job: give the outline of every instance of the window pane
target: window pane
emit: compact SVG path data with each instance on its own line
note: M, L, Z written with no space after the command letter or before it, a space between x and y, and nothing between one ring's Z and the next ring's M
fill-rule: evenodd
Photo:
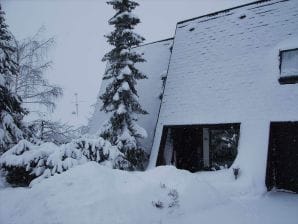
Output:
M281 75L282 77L287 76L298 76L298 49L296 50L286 51L282 52L281 59L282 60L281 65Z

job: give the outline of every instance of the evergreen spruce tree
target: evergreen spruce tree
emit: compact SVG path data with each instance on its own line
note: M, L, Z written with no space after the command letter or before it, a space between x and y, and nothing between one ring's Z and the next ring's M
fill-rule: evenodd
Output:
M102 79L108 79L110 82L104 94L99 97L103 103L102 110L107 113L111 112L111 117L104 127L101 136L110 141L113 145L117 145L120 151L123 152L127 159L133 166L129 168L140 168L142 162L145 158L144 151L139 147L138 138L143 138L147 137L146 131L137 124L137 115L142 114L147 114L138 101L138 95L135 87L138 80L148 78L143 74L134 65L145 61L141 55L131 50L133 47L137 46L144 41L143 37L133 32L134 28L141 20L131 12L138 6L137 2L129 0L111 0L106 3L112 5L117 13L109 20L109 24L116 28L110 34L106 36L107 40L114 48L104 56L103 61L107 61L108 67Z
M14 49L11 45L12 37L5 22L4 16L5 14L2 10L0 4L0 155L10 147L16 143L24 137L24 127L22 123L22 119L26 112L21 105L21 100L18 96L13 93L12 88L14 76L16 76L18 72L18 67L17 63L13 60Z

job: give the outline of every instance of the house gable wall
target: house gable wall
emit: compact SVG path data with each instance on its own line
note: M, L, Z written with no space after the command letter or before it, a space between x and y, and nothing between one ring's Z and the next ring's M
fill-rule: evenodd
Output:
M163 126L168 125L229 123L241 123L239 151L235 164L240 166L250 183L259 183L260 190L264 185L268 145L269 127L270 121L287 121L298 120L298 85L280 85L278 81L280 76L279 65L279 50L298 47L298 0L271 0L248 5L209 16L202 17L177 24L176 32L166 85L150 160L149 167L155 167Z

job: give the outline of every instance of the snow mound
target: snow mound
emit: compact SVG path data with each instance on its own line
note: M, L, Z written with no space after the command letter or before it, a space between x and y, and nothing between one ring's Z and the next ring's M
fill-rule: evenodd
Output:
M0 208L1 213L6 223L91 223L156 223L160 216L169 216L172 214L177 215L192 210L203 209L207 209L215 204L223 204L227 199L219 194L207 184L198 180L191 173L184 171L178 171L172 167L168 167L158 168L144 173L138 172L129 173L124 171L114 170L101 166L94 162L90 162L74 168L69 171L45 180L35 185L30 189L17 189L17 195L11 199L13 200L21 197L22 203L1 203ZM162 208L155 206L157 202L162 202ZM29 203L31 206L24 206ZM3 190L0 195L3 196ZM147 214L156 214L152 216Z
M233 198L236 193L231 194L226 192L234 192L233 183L236 183L228 170L217 172L214 177L210 172L194 174L171 167L160 167L144 172L129 172L110 169L93 162L89 162L61 174L56 175L39 183L30 188L13 188L0 189L0 195L1 201L6 203L0 203L0 223L30 224L49 223L72 224L81 223L96 224L119 223L123 224L140 223L196 223L200 220L204 223L248 223L277 223L281 221L285 223L295 223L296 210L298 199L296 195L281 197L277 196L273 198L268 196L262 197L252 197L235 202ZM215 181L221 178L221 183ZM264 210L264 214L258 211ZM241 191L239 189L238 198ZM213 215L215 210L217 215ZM275 212L270 214L271 210Z

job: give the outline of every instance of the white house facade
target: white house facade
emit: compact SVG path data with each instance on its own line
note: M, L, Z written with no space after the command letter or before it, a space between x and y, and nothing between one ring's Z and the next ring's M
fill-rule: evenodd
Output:
M260 191L276 187L298 192L298 0L263 0L180 22L177 25L174 38L149 44L135 48L139 52L144 51L144 58L148 61L138 66L150 79L140 81L137 87L141 103L150 114L139 117L139 123L148 131L148 138L140 142L150 156L148 169L161 165L174 165L180 169L185 169L192 172L217 170L229 168L246 185ZM94 115L89 124L91 135L99 130L101 124L107 119L108 115L100 111L101 102L97 101ZM99 95L103 93L107 81L103 81ZM166 80L164 89L162 87L162 79ZM158 97L163 89L162 100Z
M241 174L240 178L260 190L264 190L266 182L268 190L276 186L298 192L298 83L298 18L298 0L267 0L252 3L177 23L170 63L149 164L149 169L158 165L175 165L179 168L188 169L194 172L202 170L212 170L230 167L240 170ZM219 154L223 149L232 151Z

